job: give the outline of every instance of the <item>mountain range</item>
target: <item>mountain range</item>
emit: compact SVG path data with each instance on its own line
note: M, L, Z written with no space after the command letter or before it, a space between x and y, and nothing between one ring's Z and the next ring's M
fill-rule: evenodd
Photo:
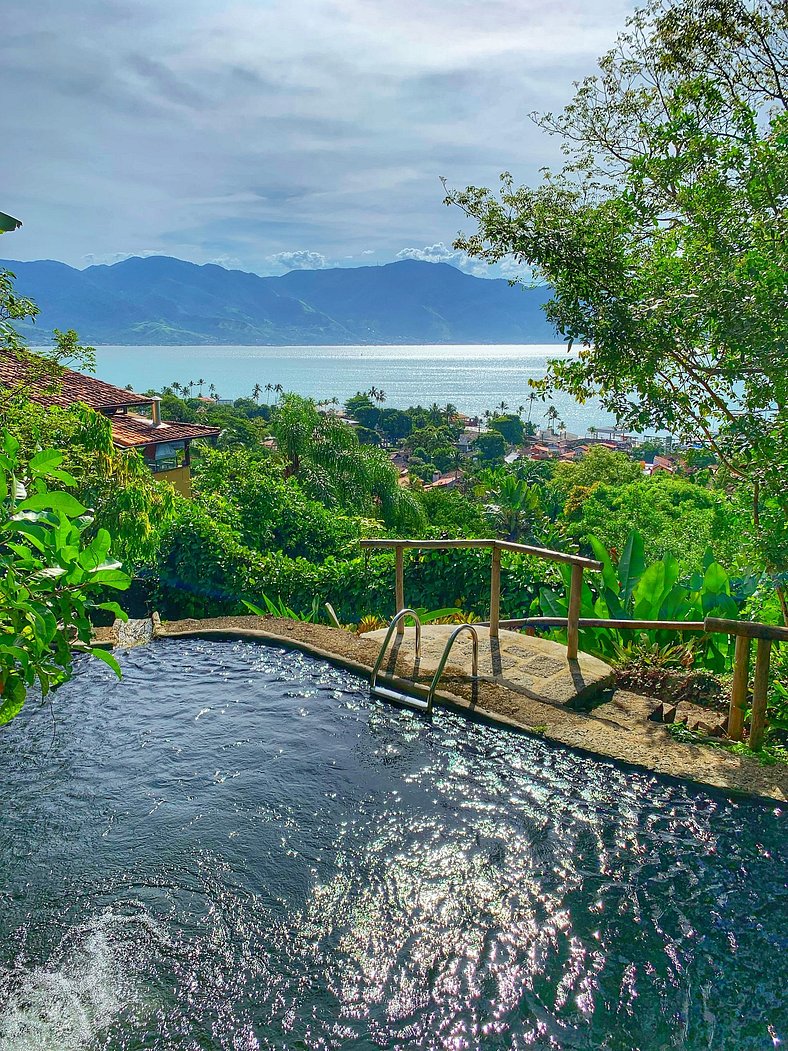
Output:
M76 329L83 343L131 345L194 345L217 344L259 345L553 343L558 339L541 308L550 296L549 288L514 288L505 280L475 278L448 264L406 260L378 266L293 271L278 277L264 277L211 264L200 265L164 256L132 257L111 265L95 265L79 270L57 261L0 261L0 267L15 272L17 292L34 300L41 310L35 324L19 327L30 343L48 343L53 328Z

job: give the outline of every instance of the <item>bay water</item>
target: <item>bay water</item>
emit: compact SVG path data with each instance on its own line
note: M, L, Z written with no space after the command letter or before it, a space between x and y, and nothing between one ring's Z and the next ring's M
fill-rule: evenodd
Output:
M108 382L140 391L203 379L202 392L207 395L212 387L220 398L248 397L257 383L262 389L261 401L271 401L276 395L266 388L268 384L320 400L339 399L340 404L355 393L374 387L385 392L385 407L404 408L414 405L451 404L471 416L504 403L515 413L521 405L537 426L545 422L545 412L552 403L569 430L583 435L590 426L613 425L614 418L593 401L581 406L568 395L558 393L547 402L529 402L529 380L544 377L548 359L568 353L563 345L424 345L410 346L104 346L97 348L96 376Z

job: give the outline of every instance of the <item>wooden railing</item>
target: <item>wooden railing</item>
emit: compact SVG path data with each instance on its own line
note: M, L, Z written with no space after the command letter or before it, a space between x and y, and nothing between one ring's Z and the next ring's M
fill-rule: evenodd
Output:
M490 605L489 629L491 638L499 638L500 619L501 553L506 550L572 566L567 624L567 655L569 660L576 660L578 655L579 629L583 574L584 570L601 571L603 567L598 561L558 551L496 539L431 540L365 539L360 541L362 548L386 549L395 551L395 601L396 611L405 607L404 568L404 553L406 549L435 550L482 548L491 550ZM404 624L400 622L398 632L404 631Z
M491 550L490 614L489 625L491 638L498 638L500 628L567 628L567 659L576 661L578 654L579 632L580 628L605 628L621 630L667 630L679 633L719 633L736 636L733 677L728 719L728 736L735 741L742 740L745 708L749 691L749 668L752 639L757 640L757 645L753 684L749 744L754 750L762 744L765 729L771 647L774 642L788 642L788 628L752 622L707 617L704 621L629 620L580 617L583 570L601 571L603 567L598 561L557 551L495 539L437 540L364 539L360 541L362 548L395 550L395 599L397 612L405 608L404 566L404 549L434 550L484 548ZM568 617L532 617L500 620L500 583L501 555L502 551L512 551L572 566ZM401 619L396 628L400 635L405 629Z

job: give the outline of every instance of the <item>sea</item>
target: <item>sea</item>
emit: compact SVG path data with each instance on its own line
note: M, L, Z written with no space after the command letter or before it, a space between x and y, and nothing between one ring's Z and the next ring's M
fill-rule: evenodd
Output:
M233 399L250 395L256 384L262 388L261 401L270 401L277 396L265 388L269 384L319 400L339 399L340 404L357 392L375 387L385 393L384 407L405 408L415 405L452 404L465 414L476 415L505 403L512 412L525 405L524 418L530 417L537 426L545 421L545 413L552 404L569 431L584 435L590 426L614 425L614 418L593 401L581 405L567 395L557 393L546 402L529 403L530 381L544 377L549 359L569 353L563 345L392 345L384 346L98 346L95 375L111 383L141 391L202 380L202 393Z

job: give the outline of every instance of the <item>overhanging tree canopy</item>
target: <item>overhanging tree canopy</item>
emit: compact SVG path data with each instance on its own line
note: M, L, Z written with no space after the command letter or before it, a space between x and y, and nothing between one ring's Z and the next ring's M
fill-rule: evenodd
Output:
M505 172L498 195L478 186L448 193L447 203L459 206L478 225L475 234L459 237L456 246L491 262L512 256L555 289L546 311L569 346L580 345L580 355L554 361L542 388L567 390L581 402L595 395L630 429L665 428L685 439L702 439L713 446L723 464L755 487L756 522L774 500L783 514L788 507L788 412L788 10L781 0L686 0L674 3L656 0L634 15L613 49L601 59L599 73L578 85L574 99L561 115L536 118L545 129L562 137L568 162L559 173L548 173L538 188L518 187ZM785 552L770 551L770 564L785 563Z

